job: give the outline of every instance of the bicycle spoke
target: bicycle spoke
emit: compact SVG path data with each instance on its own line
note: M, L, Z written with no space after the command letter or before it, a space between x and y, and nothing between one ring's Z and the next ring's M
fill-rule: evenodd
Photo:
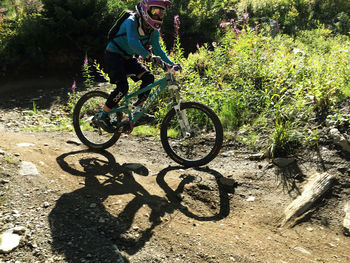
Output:
M222 127L220 122L215 113L203 104L192 102L183 103L181 111L182 117L178 118L174 110L168 113L163 122L161 132L161 137L164 148L172 159L181 164L188 166L197 166L205 164L212 160L216 156L220 149L222 142ZM180 125L184 115L187 117L188 123L186 130L180 129L185 125Z
M86 94L79 100L75 108L73 115L73 124L77 135L82 142L91 148L100 149L104 149L109 147L115 143L118 139L120 135L119 133L109 133L103 130L96 122L96 116L102 109L108 95L106 93L99 91L94 91Z

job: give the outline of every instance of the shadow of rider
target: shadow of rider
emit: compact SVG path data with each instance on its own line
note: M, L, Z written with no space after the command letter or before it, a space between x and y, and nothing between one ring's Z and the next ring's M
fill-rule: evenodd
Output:
M86 150L66 153L56 158L57 162L64 171L72 175L84 177L84 186L69 193L63 194L57 201L55 206L48 216L53 240L52 249L59 254L63 254L67 262L129 262L126 256L136 254L152 237L154 228L161 223L161 218L167 213L172 213L176 210L181 210L186 216L202 221L219 220L229 215L229 199L219 182L222 175L212 169L197 169L206 174L213 175L219 186L220 208L219 213L209 216L205 216L191 212L175 197L184 191L185 186L194 181L192 176L183 176L176 190L172 190L165 182L165 177L169 171L181 169L183 167L169 167L161 171L157 176L157 183L166 192L166 197L152 195L134 179L134 174L145 176L149 175L148 169L140 164L118 164L112 154L106 151L94 152ZM115 196L129 194L134 197L124 206L123 210L115 214L115 211L107 209L105 200L110 196ZM137 213L143 206L149 206L149 214L147 227L137 228L132 227ZM82 168L77 168L76 159Z
M94 157L88 156L94 153L86 151L79 151L61 155L57 158L57 162L63 170L73 175L85 177L85 183L83 187L72 192L63 194L57 201L49 216L49 221L53 238L52 249L58 253L63 254L68 262L129 262L126 257L121 255L120 250L125 251L128 255L135 254L149 240L155 227L161 222L160 217L164 215L168 202L163 198L150 194L139 184L134 180L133 173L138 173L142 175L147 175L148 171L145 167L138 164L132 164L120 165L116 163L114 157L106 151L100 153L107 161L96 153ZM103 203L110 195L123 195L132 193L135 197L127 204L122 212L117 216L112 215L106 208ZM136 212L144 205L148 205L151 211L149 218L150 226L136 235L127 235L131 228ZM68 157L80 155L84 156L79 161L83 171L73 168L74 164L69 164ZM101 182L98 178L102 176L107 179Z

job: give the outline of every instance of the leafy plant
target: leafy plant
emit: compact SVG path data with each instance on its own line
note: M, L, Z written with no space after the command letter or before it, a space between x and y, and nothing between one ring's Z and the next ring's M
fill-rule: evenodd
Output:
M15 163L15 161L12 157L8 156L6 158L5 156L5 161L11 164Z
M37 114L37 107L35 101L32 102L33 106L33 109L32 110L34 114Z
M219 115L227 131L250 127L251 132L245 133L247 140L239 139L246 142L258 140L255 135L263 128L265 133L271 133L270 143L266 140L258 146L264 148L274 145L272 149L275 156L291 154L301 143L314 144L319 137L317 129L310 126L324 121L326 115L333 111L333 106L340 101L348 97L349 81L348 74L342 74L349 71L349 57L350 43L348 37L334 36L329 29L321 27L312 31L301 31L296 38L292 38L287 35L279 35L272 37L269 32L248 27L247 22L241 27L234 21L222 23L223 36L220 41L212 44L212 50L207 46L200 47L196 53L191 55L184 61L185 65L186 75L182 80L186 99L199 100L213 107ZM265 119L264 126L260 126L258 119Z
M280 33L272 36L269 28L261 25L259 20L255 20L253 15L242 8L241 20L233 19L222 21L216 25L220 38L206 44L196 43L196 49L186 57L182 39L186 25L190 16L183 16L184 10L177 9L180 5L184 7L197 2L193 1L186 2L179 1L168 14L180 15L175 20L174 32L177 32L172 41L170 56L173 61L180 62L183 68L183 74L179 77L184 99L198 101L205 103L217 112L228 134L238 134L238 140L256 151L265 151L269 146L274 156L291 154L301 145L317 145L320 137L319 126L334 120L345 134L349 125L349 113L339 112L336 106L349 100L350 94L350 36L336 34L329 28L321 24L315 24L314 30L296 30L293 37ZM86 55L82 69L85 84L74 83L69 93L64 116L57 118L57 126L66 129L70 114L81 92L96 87L95 78L97 72L108 81L108 76L96 61L92 65ZM283 0L275 2L282 6L288 6L287 10L279 12L285 17L296 22L302 15L297 2L293 1L289 4ZM169 103L167 93L160 96L153 112L160 121L164 117ZM204 17L211 12L196 9L190 14ZM220 4L198 1L199 5L220 8ZM138 89L138 83L130 82L130 90ZM157 70L152 69L157 78L162 76ZM243 1L247 3L254 3L260 6L259 1ZM300 4L308 5L309 1L300 1ZM169 17L171 23L174 27L174 17ZM270 11L274 11L269 5Z
M152 136L159 134L159 130L155 127L154 127L147 125L143 125L141 126L135 127L132 133L134 135L135 135L143 137L147 137Z
M349 12L350 14L350 2L346 0L333 1L331 0L318 1L314 0L311 1L307 0L290 1L284 0L240 0L237 5L237 10L238 16L243 17L244 13L249 13L253 19L252 22L260 22L272 19L279 22L282 32L290 34L297 34L299 30L312 29L317 28L320 24L325 25L332 25L332 28L343 34L348 34Z

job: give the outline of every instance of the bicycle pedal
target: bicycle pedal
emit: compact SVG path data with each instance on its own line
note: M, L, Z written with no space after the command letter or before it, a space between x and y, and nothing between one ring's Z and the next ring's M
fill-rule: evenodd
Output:
M90 126L94 128L98 128L99 126L96 119L95 118L95 117L91 119Z
M129 134L133 131L134 125L134 123L128 120L126 120L122 122L121 125L121 132L128 134Z
M96 123L91 122L90 125L92 128L97 129L98 128L98 124L97 126Z

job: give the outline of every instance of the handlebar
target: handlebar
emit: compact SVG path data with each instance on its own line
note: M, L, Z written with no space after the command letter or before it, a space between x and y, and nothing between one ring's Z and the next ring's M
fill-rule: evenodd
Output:
M163 61L163 65L161 67L165 72L169 72L173 74L177 71L179 71L181 73L182 70L181 67L176 67L176 64L171 65Z
M146 60L147 62L151 62L152 64L153 65L157 67L161 67L164 71L169 72L173 74L176 72L174 71L180 71L182 70L180 64L175 64L171 65L162 60L160 56L149 56L151 57L147 57Z

